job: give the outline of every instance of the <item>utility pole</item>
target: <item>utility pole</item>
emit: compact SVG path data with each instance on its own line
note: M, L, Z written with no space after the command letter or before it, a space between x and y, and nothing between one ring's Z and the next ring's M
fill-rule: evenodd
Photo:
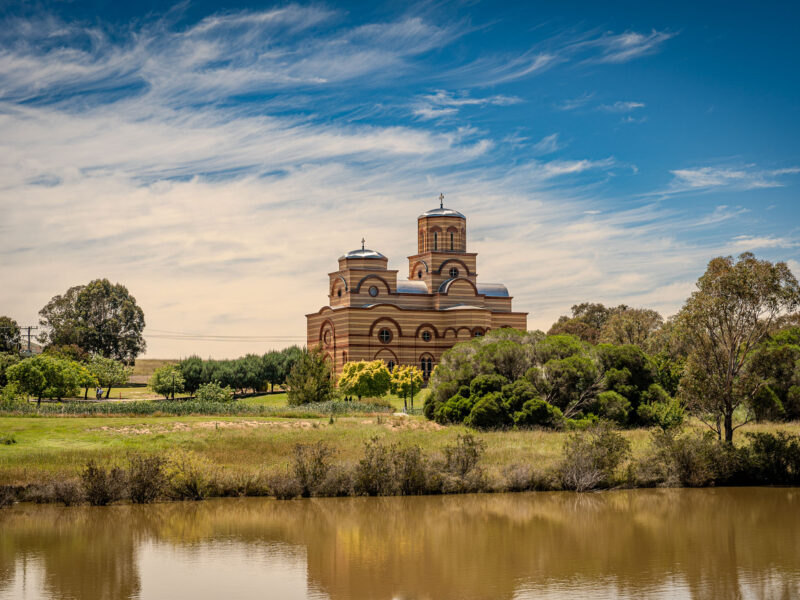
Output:
M38 326L24 326L18 328L23 331L27 330L27 355L30 356L32 352L31 351L31 334L32 330L38 330ZM0 329L9 329L13 330L14 328L10 326L2 326Z
M38 326L29 326L21 328L23 329L27 329L27 354L29 357L32 353L31 348L31 331L34 330L38 330Z

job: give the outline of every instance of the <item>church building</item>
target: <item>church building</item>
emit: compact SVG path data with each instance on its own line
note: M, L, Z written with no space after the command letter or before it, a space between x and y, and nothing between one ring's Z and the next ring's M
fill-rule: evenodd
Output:
M494 328L510 327L527 330L527 313L512 311L512 298L504 285L478 282L477 254L468 252L466 218L461 213L443 206L443 196L439 197L441 205L418 216L417 235L417 253L409 257L408 279L398 281L398 271L388 269L388 258L381 253L366 248L363 238L361 247L339 257L337 270L329 274L329 304L318 311L307 315L307 343L309 348L321 346L339 374L346 361L383 360L391 369L396 365L418 365L426 380L444 352L458 342L481 335Z

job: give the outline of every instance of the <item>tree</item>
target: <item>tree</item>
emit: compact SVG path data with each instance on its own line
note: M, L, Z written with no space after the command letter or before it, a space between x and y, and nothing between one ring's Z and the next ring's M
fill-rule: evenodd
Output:
M175 365L165 365L155 370L149 381L149 387L156 393L162 395L167 399L171 397L174 401L175 393L183 392L184 388L184 380L180 369Z
M736 410L741 406L750 409L753 400L765 381L752 367L751 359L754 352L771 331L777 318L800 305L800 287L786 264L757 260L752 253L744 253L735 260L731 256L714 258L697 283L697 287L678 315L691 349L680 388L687 403L709 427L728 443L732 443L734 431L751 417L735 426L733 421Z
M782 409L784 419L791 421L800 419L800 404L798 394L800 390L800 326L795 326L780 330L759 346L752 359L752 368L764 378L769 390L775 394ZM766 408L763 401L769 398L769 394L760 396L760 404L762 408ZM771 416L769 410L766 416Z
M303 350L291 370L286 380L288 388L287 400L289 405L297 405L315 402L324 402L331 399L334 392L332 368L320 346L309 350Z
M602 303L582 303L571 307L572 317L561 316L551 327L547 335L567 334L574 335L587 342L597 343L602 329L611 316L628 309L625 305L607 308Z
M274 386L277 384L281 384L285 379L283 372L283 364L284 360L281 352L273 350L265 354L262 358L264 369L265 380L270 386L270 392L274 392Z
M55 296L40 312L40 324L44 331L39 337L40 341L48 345L76 344L88 352L97 353L107 358L113 358L131 365L146 346L142 333L145 325L144 314L124 285L111 283L106 279L97 279L84 286L71 287L63 296Z
M76 396L81 385L91 376L83 366L73 361L53 357L45 355L38 355L24 360L9 368L6 373L9 382L16 382L22 391L37 398L39 404L42 398L54 398L60 400L66 397Z
M184 380L184 389L192 395L197 391L199 387L205 383L209 383L212 381L206 379L204 375L204 365L202 359L197 356L191 356L180 361L178 365Z
M130 375L130 369L120 362L112 359L96 355L92 357L88 365L88 369L96 379L98 384L102 387L106 389L106 400L110 397L111 388L116 385L118 386L123 385L127 382Z
M339 389L345 394L358 396L359 401L364 397L379 397L384 395L389 391L391 384L391 374L383 360L348 362L344 366L338 382Z
M660 328L664 321L658 312L648 309L629 309L616 312L609 317L601 328L598 341L618 345L632 344L644 347L649 338Z
M17 322L12 318L5 316L0 316L0 352L18 352L20 347L21 340L20 335L20 329Z
M19 354L2 352L0 355L0 387L4 386L8 383L6 373L8 368L16 364L22 360Z
M412 411L414 407L414 395L422 389L423 381L423 375L420 369L413 365L403 366L397 365L391 373L391 391L404 399L404 408L407 409L407 398L410 398Z

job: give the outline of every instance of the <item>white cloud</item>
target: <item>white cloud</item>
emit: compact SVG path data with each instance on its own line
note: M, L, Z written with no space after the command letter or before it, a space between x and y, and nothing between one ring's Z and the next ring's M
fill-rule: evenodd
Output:
M482 97L471 97L465 93L457 95L451 92L440 90L433 93L419 96L412 106L412 111L414 115L422 119L433 119L456 114L460 108L467 106L485 106L489 105L504 106L519 103L521 99L513 96L497 95Z
M599 51L599 55L588 57L585 62L598 63L623 63L656 52L663 43L675 36L675 33L653 30L649 33L642 33L631 31L620 34L609 33L594 39L581 42L577 45L580 49L585 50Z
M788 175L800 173L800 169L790 168L773 170L758 168L752 165L737 167L696 167L672 170L673 180L667 190L657 193L666 195L693 191L693 192L720 189L745 190L763 188L781 187L786 184L778 178L784 175Z
M537 155L543 155L550 154L564 147L564 145L560 142L558 133L553 133L543 138L532 147Z
M601 105L599 109L609 112L629 112L633 110L645 107L645 103L634 101L617 101L609 105Z
M673 211L649 205L615 210L603 203L599 184L617 165L613 158L523 161L518 164L476 163L475 158L490 154L495 140L472 128L353 124L291 109L307 88L339 90L412 69L412 58L459 33L415 18L354 28L338 27L307 37L288 34L320 26L336 17L328 10L290 6L282 10L212 16L179 32L162 22L146 26L123 42L111 42L102 31L49 21L5 29L0 64L0 281L14 283L0 289L0 307L21 322L34 323L38 308L70 286L101 276L125 283L146 312L150 356L233 356L303 339L306 314L327 302L327 273L336 267L336 258L366 237L369 244L389 256L391 267L405 272L404 258L415 248L415 219L443 190L449 204L469 216L470 249L479 252L481 278L505 282L515 297L516 309L530 311L530 327L545 328L574 302L586 300L631 304L649 302L664 312L674 311L709 257L744 245L744 239L691 244L676 238L691 222ZM501 95L481 97L441 91L425 96L430 111L444 111L518 101ZM175 340L160 332L276 336L274 343ZM255 107L224 105L230 95L283 91L280 97ZM509 69L489 72L491 77L516 76L537 68L535 54ZM556 133L537 142L543 153L561 145ZM123 97L113 90L126 86L136 91ZM70 43L82 35L92 39L92 44Z

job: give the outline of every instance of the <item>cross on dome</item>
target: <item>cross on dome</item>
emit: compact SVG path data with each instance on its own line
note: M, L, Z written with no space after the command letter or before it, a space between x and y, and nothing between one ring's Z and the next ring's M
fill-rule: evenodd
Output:
M443 204L444 194L442 193L441 192L439 197L440 203L440 208L443 208Z
M365 239L363 236L361 242L362 246L362 250L366 249L365 248Z

